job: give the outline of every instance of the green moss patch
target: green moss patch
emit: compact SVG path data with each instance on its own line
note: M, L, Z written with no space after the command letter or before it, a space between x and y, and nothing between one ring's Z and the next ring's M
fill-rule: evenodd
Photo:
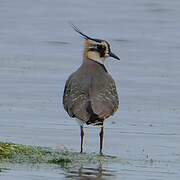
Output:
M97 154L91 153L93 154L81 154L79 153L66 150L59 150L48 148L36 146L30 146L18 144L10 143L6 143L0 142L0 162L17 163L34 163L32 164L39 163L43 163L59 165L63 167L75 166L79 164L94 163L100 162L115 161L113 160L117 158L106 156L101 156Z
M41 147L33 146L29 146L11 143L4 143L0 142L0 161L2 162L21 163L49 163L60 164L65 165L63 164L71 163L71 160L67 157L69 156L65 156L66 153L62 152L54 151L51 149Z

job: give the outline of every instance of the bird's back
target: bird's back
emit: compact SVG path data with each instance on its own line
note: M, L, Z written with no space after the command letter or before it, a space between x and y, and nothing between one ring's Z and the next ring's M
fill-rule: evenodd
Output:
M119 104L118 95L116 89L115 83L110 74L109 74L104 66L96 62L89 60L87 63L83 63L81 67L69 77L67 81L65 86L63 100L63 104L65 109L71 117L75 117L79 119L87 124L94 124L98 125L102 124L105 119L112 115L117 109Z

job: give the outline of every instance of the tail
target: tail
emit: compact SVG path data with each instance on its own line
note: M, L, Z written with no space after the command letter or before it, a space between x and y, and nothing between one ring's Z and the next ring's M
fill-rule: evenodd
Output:
M89 119L86 123L88 126L90 124L96 126L102 126L103 124L104 119L100 118L99 118L98 114L94 113L92 108L91 101L89 101L88 104L87 109L86 109L89 114L90 114L90 118Z

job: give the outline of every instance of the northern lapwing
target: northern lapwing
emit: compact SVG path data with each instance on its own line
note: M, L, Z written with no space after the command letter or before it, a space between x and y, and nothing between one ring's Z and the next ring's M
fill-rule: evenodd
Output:
M85 40L83 57L83 61L80 67L73 73L69 77L66 82L63 97L63 105L69 116L78 120L80 126L81 146L81 154L83 151L83 139L84 135L83 126L84 124L91 125L95 125L101 127L100 136L100 154L102 154L103 138L104 130L103 126L105 120L114 114L118 108L119 104L119 100L118 95L116 88L115 82L112 77L108 72L104 64L108 57L112 57L118 60L120 60L118 56L117 56L111 52L110 44L104 40L91 38L83 33L74 25L72 25L73 29L81 35Z

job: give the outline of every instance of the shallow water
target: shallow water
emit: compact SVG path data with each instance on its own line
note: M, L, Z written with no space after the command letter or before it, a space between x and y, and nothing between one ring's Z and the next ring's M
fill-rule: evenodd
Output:
M118 62L110 59L107 64L107 68L117 82L117 86L121 101L121 110L106 123L104 153L122 159L122 162L115 162L104 164L99 163L82 165L66 170L60 167L48 168L13 167L6 169L0 168L0 179L45 179L76 178L85 179L89 178L116 179L172 179L178 179L180 175L180 146L179 142L180 136L180 63L179 59L180 55L180 10L180 1L156 0L119 1L115 0L99 2L83 1L46 0L42 1L33 0L29 1L19 0L14 1L6 0L0 0L0 7L0 114L0 141L7 141L25 144L38 145L63 148L64 146L75 151L79 151L79 128L76 122L68 117L61 104L64 84L69 74L78 68L82 60L83 41L70 27L69 22L74 22L85 32L93 37L105 39L111 43L113 52L120 56L122 61ZM98 152L99 139L98 135L99 129L88 127L86 131L84 148L87 153Z

